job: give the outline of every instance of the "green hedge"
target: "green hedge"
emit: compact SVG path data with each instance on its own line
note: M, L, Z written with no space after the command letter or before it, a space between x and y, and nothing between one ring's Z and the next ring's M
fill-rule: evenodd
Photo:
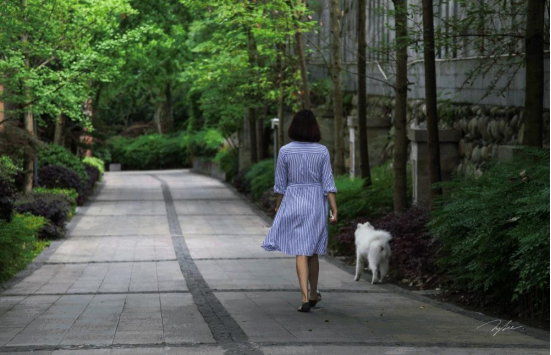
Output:
M38 161L39 167L42 167L50 165L56 165L65 167L74 171L78 174L82 182L87 181L88 177L85 170L84 165L77 156L61 146L52 144L42 144L38 150Z
M25 268L27 264L33 260L44 248L49 242L37 241L36 236L39 230L46 224L46 220L42 217L27 215L16 214L10 223L0 219L0 281L4 281L10 278L19 271Z
M245 175L245 179L248 185L253 200L257 200L261 198L263 193L269 188L274 186L275 173L274 172L274 159L267 159L259 162L251 166Z
M215 129L208 129L191 133L186 132L181 135L182 140L181 143L183 148L186 148L190 156L214 157L216 155L224 141L224 139L220 132Z
M141 169L145 170L150 169L175 168L184 166L186 159L186 151L181 145L182 140L180 135L174 136L152 134L140 136L136 138L128 138L120 136L113 137L109 142L113 163L121 163L124 169L133 170Z
M233 177L237 175L238 171L238 154L236 150L227 147L218 151L217 155L214 157L213 161L219 165L222 170L226 173L226 181L232 181Z
M221 146L224 140L221 134L215 128L191 133L183 132L170 135L160 135L156 134L144 135L134 138L128 138L120 136L112 137L108 142L112 162L122 164L124 169L143 169L176 168L189 166L191 160L191 156L215 157Z
M372 168L371 171L372 185L367 188L363 186L363 180L359 178L352 179L348 176L339 176L335 177L335 182L337 189L336 199L338 211L338 223L335 225L329 225L329 248L341 254L343 253L343 248L346 248L337 237L338 233L341 228L346 226L354 219L358 217L376 217L393 210L393 186L394 182L393 171L388 163L381 166ZM412 190L408 186L408 191Z
M493 302L504 301L510 305L510 301L529 304L532 310L548 310L550 265L549 254L550 243L549 198L550 193L549 174L549 151L525 148L511 161L506 163L497 163L479 178L464 178L441 184L450 189L450 193L443 196L439 202L439 206L431 215L430 230L439 240L443 248L437 264L449 279L449 288L457 290L467 290L479 295L480 299Z
M71 212L69 216L69 220L73 217L76 212L78 193L73 189L52 188L38 187L33 188L33 193L38 194L45 194L43 195L54 194L63 195L68 197L71 203Z
M104 161L98 158L94 157L84 157L82 161L83 164L95 167L99 170L101 175L100 176L104 173L105 169L105 165Z

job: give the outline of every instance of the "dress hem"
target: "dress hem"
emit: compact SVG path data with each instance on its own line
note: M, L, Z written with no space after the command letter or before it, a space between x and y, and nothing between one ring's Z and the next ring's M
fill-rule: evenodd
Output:
M281 250L279 247L270 245L261 245L261 248L269 252L278 251L287 255L300 256L298 255L304 256L323 255L327 254L326 253L326 250L325 252L309 254L301 254L291 253Z

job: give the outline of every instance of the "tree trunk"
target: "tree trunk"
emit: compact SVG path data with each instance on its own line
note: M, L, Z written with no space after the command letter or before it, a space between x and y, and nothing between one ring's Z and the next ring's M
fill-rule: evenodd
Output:
M64 146L65 116L63 113L60 113L55 122L55 128L54 139L53 143L57 145Z
M257 141L257 128L256 107L254 107L254 103L250 103L251 107L248 108L248 119L250 138L251 164L253 164L259 161L259 157ZM249 64L252 72L257 63L257 53L255 40L252 31L249 29L247 29L248 43L248 54ZM253 90L251 96L254 97L256 93Z
M311 110L311 104L309 88L308 81L308 76L306 64L306 60L302 35L301 29L297 25L297 31L295 34L295 49L298 59L299 69L301 73L302 91L300 95L302 102L302 108L305 109ZM295 19L300 22L301 20L301 16L299 13ZM299 0L300 4L304 0ZM290 1L289 3L291 7L292 6Z
M174 126L173 109L172 90L170 82L167 82L165 90L164 113L165 132L172 132Z
M4 88L4 87L1 83L0 86L0 133L5 127L6 122L3 121L6 119L5 110L5 105L1 98L3 96Z
M161 115L162 117L163 106L162 102L158 102L156 105L154 115L154 122L155 120L157 126L158 134L161 135L163 134L162 124L162 120Z
M30 193L33 188L35 162L35 158L34 147L33 149L29 149L29 153L25 153L24 162L23 192ZM34 116L30 105L26 107L26 111L24 114L24 126L27 133L33 139L35 134L34 129Z
M366 12L366 0L358 0L357 19L357 46L358 93L358 122L359 134L360 156L360 164L361 178L364 179L364 185L369 186L372 184L370 170L368 148L367 125L367 107L366 68Z
M524 122L524 138L522 144L537 147L543 147L543 142L542 136L543 128L544 81L545 78L544 67L544 29L545 1L541 0L528 0L527 18L525 43L526 49L525 101Z
M35 154L34 149L29 149L29 153L25 153L24 162L24 168L23 189L25 193L30 193L33 188L33 184L35 169ZM32 110L32 105L28 105L25 107L24 118L24 126L27 133L31 139L34 138L35 133L34 128L34 116ZM21 6L22 10L26 15L27 9L27 0L21 0ZM26 99L30 101L30 93L24 82L23 85L23 89L26 94ZM28 42L28 34L24 34L21 39L22 42ZM25 65L29 70L30 66L29 60L25 58ZM25 14L25 16L25 22L27 19Z
M258 156L256 150L257 150L256 123L256 112L254 108L248 108L248 120L250 139L251 164L254 164L258 162Z
M298 30L295 35L295 40L296 50L299 60L299 66L301 74L302 86L301 98L302 98L303 109L311 110L311 105L309 89L308 82L308 76L307 72L305 55L302 37L302 33Z
M260 161L264 159L264 144L263 140L264 136L264 124L263 115L259 115L261 116L256 119L256 141L257 161ZM257 111L257 115L258 117L258 113Z
M332 64L331 77L333 85L333 100L335 131L335 148L334 165L335 175L340 175L344 174L344 150L343 127L343 101L341 85L341 46L340 39L341 35L340 16L340 0L331 0L331 10L330 14L331 26L331 42Z
M281 44L277 44L278 52L277 60L278 72L279 99L278 104L278 111L277 115L279 120L278 129L278 144L277 148L274 143L274 149L277 151L280 147L284 145L284 119L285 110L284 89L283 85L284 77L284 62L285 48L285 44L279 43Z
M397 44L396 55L397 60L396 75L396 92L394 120L394 159L393 163L394 173L394 211L399 212L406 210L407 206L407 148L408 142L406 128L407 130L407 89L408 85L407 72L407 65L408 57L407 50L408 46L407 17L407 0L394 0L396 15L395 19Z
M425 88L427 119L428 147L429 155L429 170L431 186L441 181L440 149L438 131L437 94L434 43L434 29L433 0L422 0L423 12L423 28L424 50ZM430 210L434 207L434 196L442 194L442 188L431 188Z

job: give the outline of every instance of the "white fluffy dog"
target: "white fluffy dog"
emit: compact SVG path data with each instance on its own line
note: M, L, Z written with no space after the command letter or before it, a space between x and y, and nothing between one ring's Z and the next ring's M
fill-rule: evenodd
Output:
M359 281L361 273L364 266L364 262L367 258L369 268L373 273L372 282L373 285L377 280L381 282L388 272L389 262L391 251L389 244L389 242L392 237L388 232L381 230L377 230L368 222L363 224L359 223L355 232L355 238L356 252L357 256L355 281ZM380 272L380 278L378 278L378 272Z

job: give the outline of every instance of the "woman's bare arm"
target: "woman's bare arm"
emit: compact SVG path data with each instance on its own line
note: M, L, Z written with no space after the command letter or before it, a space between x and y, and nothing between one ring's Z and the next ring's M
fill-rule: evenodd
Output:
M281 203L282 199L284 195L276 193L276 203L275 212L277 212Z
M331 207L332 213L332 218L330 219L330 223L332 224L336 224L338 219L337 214L337 210L336 197L334 192L329 192L327 196Z

